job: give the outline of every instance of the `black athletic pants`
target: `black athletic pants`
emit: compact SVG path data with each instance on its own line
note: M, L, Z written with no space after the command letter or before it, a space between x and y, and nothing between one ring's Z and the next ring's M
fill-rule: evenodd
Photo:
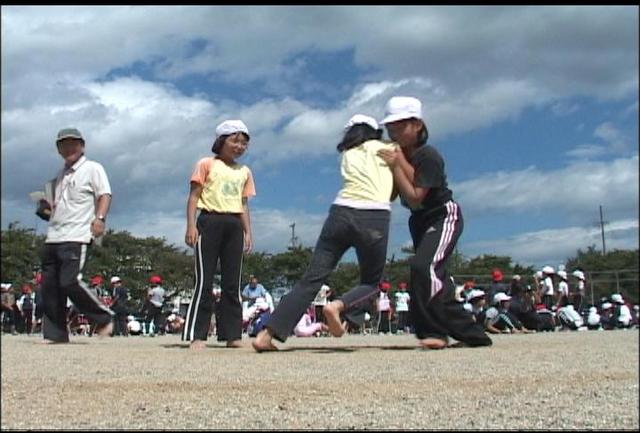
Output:
M272 332L275 339L284 342L290 336L295 326L315 298L318 292L338 263L345 252L351 247L355 247L360 270L360 285L352 289L339 298L345 305L346 317L355 323L364 315L364 308L379 291L379 283L383 273L386 260L390 212L385 210L364 210L335 205L332 205L319 237L310 263L303 277L290 292L281 299L266 325ZM350 313L356 314L353 318L348 317Z
M91 322L101 326L111 322L114 313L99 300L82 279L82 270L85 264L88 245L83 243L73 242L66 242L62 243L44 243L42 255L42 283L41 287L42 303L44 314L42 331L44 339L56 342L69 342L66 311L67 297L72 301L78 311L85 315Z
M450 336L471 346L482 346L491 345L492 341L486 334L482 324L477 323L470 312L464 309L463 304L455 299L455 285L445 268L447 260L452 253L463 229L463 221L460 207L453 201L449 201L429 219L420 214L412 214L409 223L416 253L410 261L411 273L410 296L410 312L417 339L424 339L430 337L445 340Z
M187 312L182 334L182 341L207 340L214 307L213 285L215 272L219 261L221 273L221 296L216 308L217 341L234 341L242 338L242 312L240 286L244 241L244 232L239 214L221 214L202 211L197 220L199 235L195 248L195 290Z

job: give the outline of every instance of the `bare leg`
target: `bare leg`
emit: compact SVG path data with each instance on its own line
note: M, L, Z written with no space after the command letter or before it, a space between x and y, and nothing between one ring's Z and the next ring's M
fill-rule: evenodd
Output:
M226 347L231 348L239 348L243 347L241 340L242 339L236 339L238 340L228 341L227 340Z
M206 342L202 340L193 340L190 345L190 349L196 351L200 351L206 348Z
M343 301L337 300L329 303L323 307L323 314L327 321L328 329L331 334L336 337L340 337L345 334L346 330L346 322L341 322L340 318L340 314L344 311L344 306Z
M105 325L96 328L95 332L100 338L111 336L113 329L114 325L113 324L113 320Z
M269 329L265 328L258 333L252 343L253 348L258 352L273 351L277 351L278 349L272 342L273 337Z

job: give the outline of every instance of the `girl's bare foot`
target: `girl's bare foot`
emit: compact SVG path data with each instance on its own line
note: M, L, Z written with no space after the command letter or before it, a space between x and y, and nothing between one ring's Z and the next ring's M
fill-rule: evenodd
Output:
M327 322L328 330L332 335L336 337L340 337L345 334L346 330L346 322L340 322L340 314L341 310L340 306L344 306L341 301L332 301L323 307L323 314Z
M421 346L424 348L435 350L443 349L447 347L448 343L447 341L439 338L433 338L429 337L431 338L427 338L419 340Z
M227 341L226 346L226 347L231 348L239 348L243 347L242 343L240 339L236 340L230 341Z
M190 345L190 348L191 350L200 351L206 348L206 342L202 340L193 340Z
M272 342L272 335L270 334L268 329L264 329L258 333L255 338L252 342L252 347L258 352L273 351L277 351L278 349Z

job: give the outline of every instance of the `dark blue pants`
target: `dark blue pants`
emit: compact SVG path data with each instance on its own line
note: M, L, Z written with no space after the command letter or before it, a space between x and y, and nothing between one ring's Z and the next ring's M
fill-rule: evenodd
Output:
M296 325L344 254L351 247L355 248L360 270L360 285L352 289L340 298L345 305L345 310L358 310L379 292L378 286L385 267L390 216L390 212L385 210L361 210L342 206L332 205L319 237L310 263L303 277L288 294L283 297L272 314L267 326L277 340L284 342L292 332Z

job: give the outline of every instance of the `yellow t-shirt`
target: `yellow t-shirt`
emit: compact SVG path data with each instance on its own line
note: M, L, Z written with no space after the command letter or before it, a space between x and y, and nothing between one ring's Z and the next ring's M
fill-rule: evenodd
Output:
M361 208L381 209L390 209L390 203L393 190L393 176L388 164L376 153L382 149L394 150L399 146L395 143L388 143L378 140L369 140L356 147L342 152L341 173L343 180L343 187L339 192L334 203L344 205Z
M212 157L208 157L199 160L191 177L191 182L196 182L204 187L197 204L197 208L222 213L243 213L242 198L256 196L255 185L251 171L247 166L239 164L228 165L220 159Z

